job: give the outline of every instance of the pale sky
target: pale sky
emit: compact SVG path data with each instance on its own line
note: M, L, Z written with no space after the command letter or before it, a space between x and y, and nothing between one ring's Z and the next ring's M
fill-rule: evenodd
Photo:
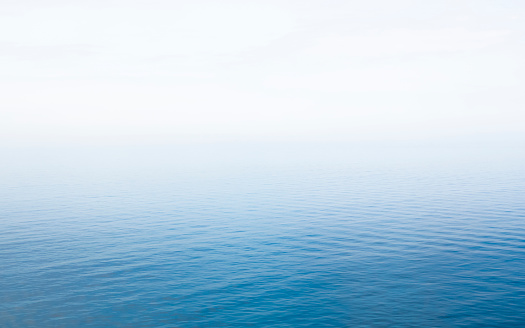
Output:
M431 140L436 139L525 140L525 0L412 0L323 1L301 0L188 1L148 0L0 0L0 144L129 140L138 141L211 139L258 140Z

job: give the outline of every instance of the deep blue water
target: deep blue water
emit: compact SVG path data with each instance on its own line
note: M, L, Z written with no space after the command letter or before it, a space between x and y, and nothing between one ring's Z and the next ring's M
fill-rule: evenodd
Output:
M210 145L185 146L30 149L5 149L0 168L0 327L525 327L525 155L520 147L501 149L438 148L381 148L365 149L347 146Z

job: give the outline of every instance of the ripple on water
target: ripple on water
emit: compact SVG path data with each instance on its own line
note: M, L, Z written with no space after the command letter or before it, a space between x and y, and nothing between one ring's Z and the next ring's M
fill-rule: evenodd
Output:
M403 164L359 165L359 161L329 161L325 164L277 165L245 165L242 169L217 171L175 166L174 162L151 164L153 169L128 164L126 171L104 166L38 173L31 181L15 178L30 175L27 169L4 169L7 183L1 189L0 228L0 326L5 327L490 327L525 326L525 205L525 173L514 165L486 166Z

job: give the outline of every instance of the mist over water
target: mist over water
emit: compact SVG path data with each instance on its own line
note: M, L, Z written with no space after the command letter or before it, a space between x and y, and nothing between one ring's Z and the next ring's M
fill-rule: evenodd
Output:
M340 144L290 144L248 143L244 144L196 144L165 146L61 147L5 149L0 174L0 327L517 327L525 325L525 152L519 147L362 147Z
M278 0L179 1L167 0L2 0L0 10L0 328L213 327L389 327L525 327L525 79L525 1L457 0L452 1L376 0L360 1Z

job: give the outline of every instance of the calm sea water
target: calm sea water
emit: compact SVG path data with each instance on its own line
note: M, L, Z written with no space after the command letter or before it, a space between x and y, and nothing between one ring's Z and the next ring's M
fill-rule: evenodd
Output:
M341 145L288 146L254 145L229 146L219 145L14 149L5 149L0 168L0 327L525 327L525 155L520 147L503 149L435 148L384 148L365 149Z

